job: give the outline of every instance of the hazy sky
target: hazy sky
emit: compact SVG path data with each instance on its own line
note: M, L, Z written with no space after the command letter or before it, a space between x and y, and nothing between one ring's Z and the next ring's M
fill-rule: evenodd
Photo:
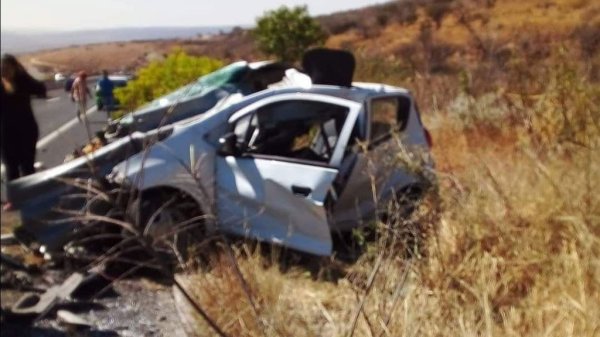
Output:
M345 9L350 9L383 2L386 0L291 0L285 1L273 0L112 0L1 0L1 29L33 29L72 30L119 27L162 26L201 26L244 25L253 24L256 17L261 15L264 11L276 8L282 5L292 6L306 4L312 15L326 14Z

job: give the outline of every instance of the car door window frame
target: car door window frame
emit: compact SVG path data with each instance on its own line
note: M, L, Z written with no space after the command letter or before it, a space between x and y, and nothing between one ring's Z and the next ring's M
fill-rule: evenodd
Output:
M249 114L254 114L248 121L250 124L256 115L256 111L262 107L279 102L295 100L316 102L336 105L349 108L342 128L340 132L331 157L328 162L324 162L273 155L269 155L243 152L240 156L245 157L259 158L277 160L317 166L337 168L340 164L353 129L358 120L358 115L362 108L362 104L341 98L318 94L306 93L289 93L268 97L253 103L235 112L228 120L230 127L230 131L234 129L236 123Z
M410 95L399 93L394 93L392 94L380 95L369 98L368 103L367 101L368 111L367 128L368 130L366 139L368 140L368 148L371 149L382 143L383 143L389 140L394 132L401 132L405 130L407 126L411 111L414 103ZM372 135L373 110L372 111L373 101L384 99L393 98L397 100L404 99L408 100L409 104L407 113L402 124L402 125L397 124L386 134L376 139L372 139ZM399 120L399 115L400 111L398 110L396 112L396 122L400 121ZM400 109L400 101L397 108Z

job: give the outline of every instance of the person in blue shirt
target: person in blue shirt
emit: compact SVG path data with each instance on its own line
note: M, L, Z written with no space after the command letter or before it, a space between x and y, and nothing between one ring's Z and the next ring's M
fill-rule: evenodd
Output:
M102 103L103 108L107 113L109 119L111 118L110 114L114 107L114 97L113 92L114 88L114 84L109 78L107 70L103 70L102 74L103 74L102 78L98 82L98 94L100 99Z

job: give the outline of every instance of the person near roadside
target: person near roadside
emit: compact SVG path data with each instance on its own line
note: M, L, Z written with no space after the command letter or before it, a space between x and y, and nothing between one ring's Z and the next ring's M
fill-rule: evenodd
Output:
M103 109L106 111L108 119L111 120L111 112L114 107L114 83L110 79L107 70L103 70L102 74L102 78L97 82L99 98L102 104Z
M82 115L85 119L85 115L87 108L87 98L90 97L91 99L91 93L87 84L87 75L85 71L80 71L77 76L73 82L71 89L71 100L76 103L77 111L77 118L82 122Z
M72 74L65 80L64 87L65 92L70 93L72 88L72 85L76 77L77 77L76 74Z
M35 172L34 163L35 163L36 145L39 134L39 128L33 113L31 102L31 96L46 97L46 86L41 82L36 80L28 73L20 62L12 55L6 54L1 57L1 74L2 84L0 88L0 117L1 121L0 144L0 154L6 170L6 178L8 182L18 178ZM3 206L3 210L9 210L13 208L10 202L10 189L7 189L7 203Z

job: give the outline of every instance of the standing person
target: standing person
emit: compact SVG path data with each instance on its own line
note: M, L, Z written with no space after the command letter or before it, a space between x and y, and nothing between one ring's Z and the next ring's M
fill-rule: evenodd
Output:
M87 110L87 98L91 97L91 93L87 85L87 75L84 71L80 71L78 75L73 82L71 89L71 99L76 103L77 107L77 118L81 121L82 114L85 119L86 108Z
M1 72L2 84L0 88L0 112L1 124L0 154L6 169L6 180L10 181L35 172L34 166L37 140L39 135L39 129L32 110L31 101L31 96L46 97L46 88L44 84L34 79L13 55L6 54L1 57ZM10 191L7 191L8 203L4 205L3 210L9 210L13 207L10 202Z
M100 101L102 106L106 112L109 122L111 118L111 112L114 107L114 96L113 92L114 88L114 84L109 78L107 70L103 70L102 74L103 74L102 78L97 83L98 87L98 91Z

